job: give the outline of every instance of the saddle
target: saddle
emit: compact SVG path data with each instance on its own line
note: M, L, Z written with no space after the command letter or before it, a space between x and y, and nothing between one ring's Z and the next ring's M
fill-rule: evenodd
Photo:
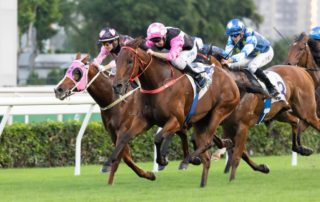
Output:
M250 72L246 69L241 69L238 71L242 71L247 77L249 81L253 86L258 87L263 89L263 88L256 77L255 76L250 73L252 72Z

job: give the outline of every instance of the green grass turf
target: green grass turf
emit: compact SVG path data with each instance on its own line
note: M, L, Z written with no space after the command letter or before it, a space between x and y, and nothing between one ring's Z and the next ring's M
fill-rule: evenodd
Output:
M100 165L81 166L81 176L73 176L74 167L47 168L17 169L0 169L0 202L19 201L30 201L34 202L39 201L74 201L78 202L82 201L131 202L154 201L165 202L169 201L176 202L187 202L191 201L202 202L210 201L217 202L265 202L320 202L320 154L308 157L298 157L298 166L294 167L291 166L291 156L271 157L260 157L253 158L256 162L268 164L271 171L268 175L252 171L242 160L237 173L236 180L230 183L228 180L229 174L223 174L224 160L212 161L207 187L200 189L200 178L202 170L202 166L189 166L188 170L180 171L177 169L179 162L170 162L167 168L163 171L156 173L157 178L156 181L149 181L137 177L122 161L115 178L115 182L113 186L106 185L107 175L99 173ZM139 163L140 166L148 170L152 170L152 163Z

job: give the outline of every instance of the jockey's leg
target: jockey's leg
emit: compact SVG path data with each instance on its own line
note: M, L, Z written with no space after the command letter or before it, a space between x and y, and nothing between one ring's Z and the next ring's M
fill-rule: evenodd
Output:
M275 86L271 83L269 79L261 69L257 69L254 74L258 77L257 78L261 80L266 86L269 93L272 97L276 97L280 94L279 93L275 88Z
M192 49L190 50L186 50L182 51L178 57L174 60L171 61L173 65L184 72L188 73L189 75L193 77L196 82L201 88L204 86L206 79L202 77L201 73L197 71L191 66L192 62L196 59L197 53L197 47L195 43Z
M187 73L194 78L196 82L200 88L203 88L206 82L206 78L201 75L201 73L197 72L196 71L196 70L189 65L187 65L184 70L185 70L186 74Z
M266 86L269 93L272 97L277 97L279 94L274 85L271 83L269 79L265 74L260 68L262 67L271 61L273 57L274 53L272 47L269 47L269 49L267 52L263 53L262 53L257 56L249 63L248 68L250 72L256 75L258 79L262 81Z

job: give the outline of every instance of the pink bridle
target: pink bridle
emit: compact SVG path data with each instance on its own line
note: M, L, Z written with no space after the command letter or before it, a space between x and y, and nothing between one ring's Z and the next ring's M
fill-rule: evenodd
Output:
M76 88L79 92L83 91L87 88L88 78L88 66L81 62L83 60L81 59L78 60L74 60L71 64L66 73L64 77L57 85L58 86L67 78L71 80L74 84L74 86L71 90L71 92ZM81 71L82 75L81 79L78 81L74 80L74 79L72 74L75 69L79 68L78 69Z

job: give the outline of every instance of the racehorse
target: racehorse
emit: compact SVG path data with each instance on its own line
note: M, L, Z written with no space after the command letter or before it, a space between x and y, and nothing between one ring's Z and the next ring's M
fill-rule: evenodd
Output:
M156 137L155 142L157 149L157 162L161 165L165 165L166 163L160 154L161 145L163 138L183 128L185 122L193 102L194 94L193 88L187 77L169 63L147 54L143 39L137 38L126 46L122 47L117 59L117 71L113 86L116 93L123 94L130 82L138 78L141 84L141 98L144 102L145 108L152 110L153 124L163 127L163 130ZM195 140L197 148L190 157L191 162L199 154L203 165L200 187L204 187L207 183L208 173L210 166L210 156L207 150L212 144L212 140L220 147L229 146L229 141L219 139L215 134L216 129L222 121L234 111L240 100L240 95L236 83L223 69L216 67L212 76L212 84L208 87L208 91L204 95L199 101L193 115L190 120L195 132ZM130 139L135 138L133 134L127 133L122 136L110 158L110 165L113 159L117 159L124 146Z
M304 69L297 67L285 65L277 65L268 69L268 71L272 71L280 75L284 82L284 84L278 83L282 89L286 88L285 97L289 105L284 102L274 102L271 106L269 113L265 116L264 121L276 120L289 123L292 127L292 150L304 155L310 155L312 150L301 145L299 137L299 124L301 120L311 124L315 129L320 130L320 121L316 114L316 105L314 95L314 85L313 81L309 75ZM232 139L234 144L232 155L227 165L225 172L230 168L227 166L231 166L230 180L233 180L241 157L255 170L265 173L269 173L269 169L264 165L256 165L249 157L246 150L245 145L249 129L257 123L260 115L263 110L265 95L259 94L246 93L242 97L240 103L234 112L222 123L224 136ZM241 71L229 71L229 74L232 75L235 80L247 80L249 83L247 76ZM210 58L217 66L221 65L219 61L214 58ZM290 108L292 110L286 110Z
M126 101L113 106L115 100L117 100L117 96L113 93L112 84L113 76L98 70L98 68L93 64L86 67L89 57L80 58L80 54L77 54L76 59L69 68L64 78L62 79L54 90L57 98L62 100L70 96L76 92L87 90L92 97L101 108L101 117L105 128L111 135L112 142L116 145L117 135L117 131L125 130L124 127L129 127L132 122L135 122L139 124L143 122L147 122L145 118L140 116L139 101L140 99L139 92L136 92L125 100ZM114 176L120 162L121 156L125 162L138 176L151 180L155 180L155 175L151 172L147 172L138 167L133 161L130 153L130 149L129 145L125 145L123 152L117 161L114 163L109 176L108 184L112 184ZM186 132L182 130L177 133L180 137L182 141L182 146L185 159L189 155L188 150L188 145ZM180 165L180 169L186 169L186 163L182 162Z
M92 64L88 67L86 67L89 57L81 58L80 54L77 54L76 59L69 68L64 78L62 79L54 90L57 98L62 100L72 95L76 91L81 91L85 90L85 86L90 82L93 82L87 88L87 90L92 97L101 108L101 117L105 128L111 135L112 141L115 145L117 137L117 131L125 125L120 125L122 120L120 119L124 116L132 121L135 119L134 114L136 114L136 108L131 108L125 103L121 103L109 109L105 110L103 108L107 107L112 102L117 99L112 90L112 79L104 73L100 72L96 66ZM120 156L118 161L112 166L109 177L108 184L112 185L115 172L116 172L121 158L122 157L125 162L138 176L151 180L155 180L155 175L151 172L147 172L137 166L131 157L129 145L125 145L123 152ZM134 104L134 95L127 98L127 103ZM85 85L83 86L78 89L78 85ZM69 70L69 77L67 75Z
M316 95L317 111L317 115L320 116L320 84L319 86L320 78L320 42L312 39L303 31L298 38L289 46L288 51L288 55L285 63L291 65L296 65L305 68L314 81L316 90L315 97ZM305 122L301 122L301 132L305 130L309 125L309 124Z

